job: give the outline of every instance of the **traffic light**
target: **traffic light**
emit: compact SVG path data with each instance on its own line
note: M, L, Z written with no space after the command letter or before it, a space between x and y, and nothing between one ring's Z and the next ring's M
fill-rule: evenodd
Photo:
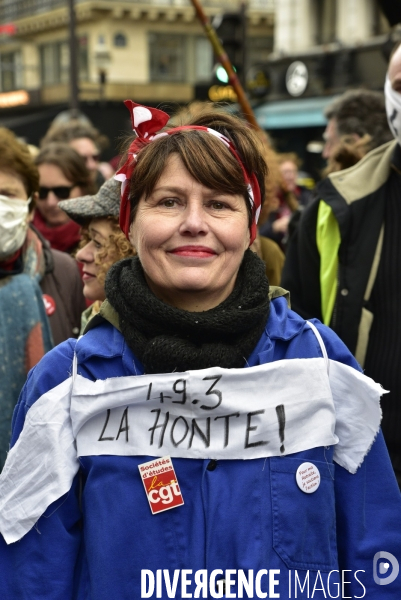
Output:
M245 13L243 11L236 13L226 13L216 16L213 20L213 25L223 47L240 79L243 79L245 71ZM220 79L217 71L216 76Z
M229 80L229 78L228 74L222 65L218 64L217 64L214 69L214 74L217 79L220 83L227 84Z

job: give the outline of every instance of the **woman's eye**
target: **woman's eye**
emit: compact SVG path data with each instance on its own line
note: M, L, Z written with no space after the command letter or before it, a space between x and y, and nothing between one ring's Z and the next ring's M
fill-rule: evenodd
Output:
M226 206L223 202L215 201L214 200L211 204L212 208L216 210L222 210L227 207Z
M168 208L172 208L172 207L176 206L177 202L176 199L169 198L161 201L161 205Z
M99 250L102 248L102 244L95 240L92 240L93 243L96 249Z

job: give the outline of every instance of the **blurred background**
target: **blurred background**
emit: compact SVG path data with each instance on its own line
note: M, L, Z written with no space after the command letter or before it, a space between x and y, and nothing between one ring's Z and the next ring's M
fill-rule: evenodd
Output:
M170 112L195 100L226 103L230 110L237 110L236 95L218 64L190 0L0 0L0 124L11 129L28 143L38 145L56 116L59 121L83 114L110 140L110 146L103 151L103 161L117 155L118 137L130 127L122 100L129 98L143 104L161 107ZM401 36L401 2L397 0L280 0L202 0L203 9L214 25L250 98L259 124L267 131L276 150L280 152L295 151L302 160L304 170L313 175L321 168L322 134L327 123L322 111L335 97L351 87L382 90L390 48Z

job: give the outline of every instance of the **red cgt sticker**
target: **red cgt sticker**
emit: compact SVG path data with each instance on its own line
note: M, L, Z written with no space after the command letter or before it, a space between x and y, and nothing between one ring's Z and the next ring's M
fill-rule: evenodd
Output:
M138 466L152 513L154 514L178 507L184 504L183 499L171 459L168 455L139 465Z

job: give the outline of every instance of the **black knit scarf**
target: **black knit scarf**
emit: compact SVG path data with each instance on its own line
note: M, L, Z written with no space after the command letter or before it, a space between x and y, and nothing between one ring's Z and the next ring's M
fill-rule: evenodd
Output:
M268 296L269 286L265 273L265 265L252 251L247 250L239 270L234 289L230 296L218 306L204 312L190 312L170 306L157 298L149 288L139 258L128 258L113 265L108 274L105 286L107 299L118 314L121 331L128 345L144 365L146 373L163 373L207 368L215 366L226 368L238 368L243 367L248 357L256 345L266 324L270 305Z

